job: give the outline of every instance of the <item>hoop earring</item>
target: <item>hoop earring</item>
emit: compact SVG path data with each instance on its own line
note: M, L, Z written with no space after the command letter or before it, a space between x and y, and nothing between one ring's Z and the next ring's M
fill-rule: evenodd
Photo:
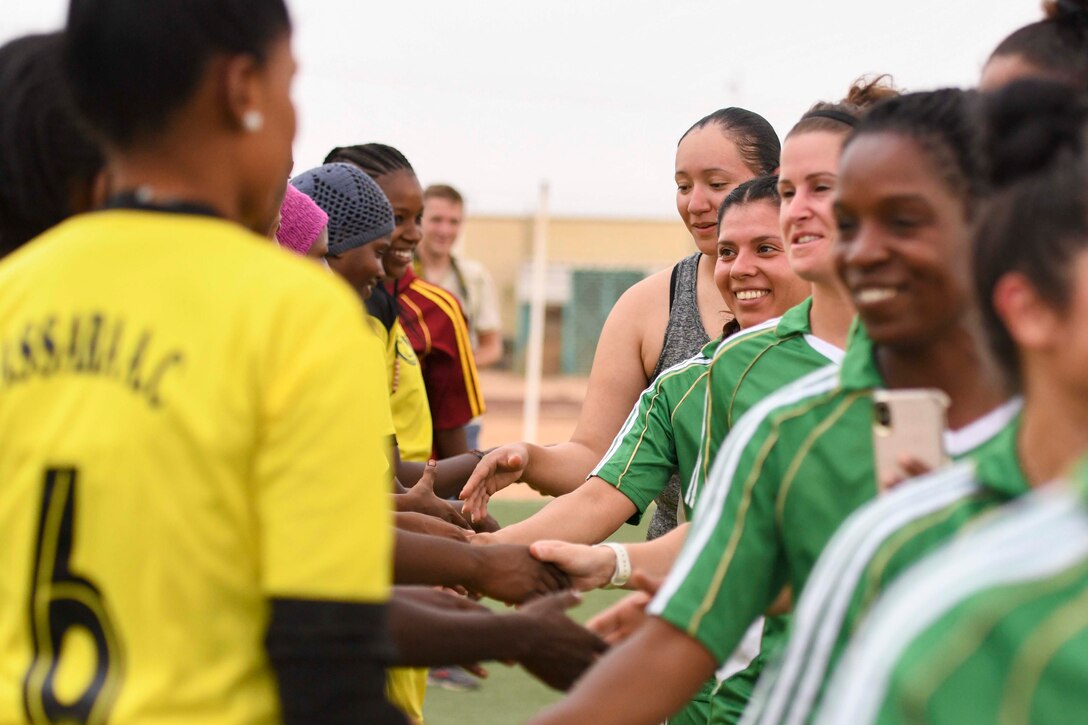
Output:
M251 134L259 131L263 128L265 120L263 114L257 110L249 110L244 113L241 120L243 129Z

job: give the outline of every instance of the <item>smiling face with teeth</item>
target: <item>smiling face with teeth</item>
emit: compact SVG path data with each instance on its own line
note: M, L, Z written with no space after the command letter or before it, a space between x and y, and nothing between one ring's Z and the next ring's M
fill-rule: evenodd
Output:
M783 144L778 188L782 199L780 218L783 239L794 271L801 277L811 282L829 284L837 278L831 249L837 237L833 206L837 182L838 162L845 134L822 131L810 131L789 136Z
M378 177L374 179L389 200L394 212L395 226L388 251L383 260L386 278L401 279L413 261L413 254L422 237L420 225L423 207L422 188L414 172L406 169L400 169Z
M932 154L917 141L895 132L879 132L858 136L843 152L835 210L841 239L835 246L835 260L840 275L851 294L868 333L876 344L898 347L916 347L941 342L946 333L958 334L970 303L968 268L970 229L964 201L946 181Z
M714 275L716 284L742 330L782 314L791 307L803 301L810 292L810 287L794 273L790 267L778 229L778 204L765 200L734 205L727 209L722 219L717 247L718 252Z

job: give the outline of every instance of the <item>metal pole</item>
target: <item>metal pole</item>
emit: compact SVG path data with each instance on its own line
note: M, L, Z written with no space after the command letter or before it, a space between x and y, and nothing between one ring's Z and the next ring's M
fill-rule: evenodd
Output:
M533 443L537 442L543 363L543 352L546 300L547 264L548 183L542 182L540 187L532 241L532 249L528 343L526 350L526 377L523 424L523 440Z

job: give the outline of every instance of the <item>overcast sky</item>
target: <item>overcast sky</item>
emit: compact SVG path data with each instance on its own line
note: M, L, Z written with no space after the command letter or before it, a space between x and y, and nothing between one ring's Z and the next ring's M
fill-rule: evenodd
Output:
M558 215L674 218L673 154L678 136L696 120L721 106L739 105L763 114L783 134L813 101L839 99L855 76L887 71L907 90L973 85L984 61L997 42L1014 29L1041 16L1038 0L841 0L768 2L729 0L553 0L544 4L507 0L395 0L288 0L295 22L295 51L301 66L294 93L301 120L295 146L296 172L318 164L331 146L380 141L398 147L411 160L424 184L443 180L463 189L473 213L523 213L534 207L538 182L550 181L552 212ZM0 39L62 26L66 0L7 3Z

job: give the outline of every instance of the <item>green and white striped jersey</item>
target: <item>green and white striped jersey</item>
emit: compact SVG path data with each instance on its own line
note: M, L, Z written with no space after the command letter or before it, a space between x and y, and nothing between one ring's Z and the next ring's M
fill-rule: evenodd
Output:
M858 507L877 496L877 488L871 432L873 390L884 386L873 356L873 345L860 325L855 325L841 369L828 367L782 389L750 410L736 425L715 460L690 533L674 568L648 609L702 643L719 661L727 656L750 623L769 606L785 584L791 584L796 598L801 596L816 560L840 524ZM1003 408L950 435L945 445L956 459L978 450L1008 424L1011 414Z
M878 595L909 567L954 538L974 529L988 514L1031 490L1020 468L1016 447L1018 422L1006 426L978 459L969 459L948 469L906 482L854 512L838 530L821 555L794 610L790 633L781 661L768 669L744 717L745 724L777 725L809 722L816 710L828 679L849 639ZM1005 405L1010 412L1020 407L1017 399Z
M664 489L674 471L680 473L685 518L691 517L696 498L694 487L701 480L697 470L702 452L706 450L705 435L725 436L731 422L772 392L827 364L842 362L842 351L812 335L809 320L811 300L806 300L782 316L706 345L701 354L667 369L644 391L600 463L590 474L608 482L632 500L640 514ZM711 425L708 410L720 411ZM709 448L716 450L717 441Z
M881 596L849 645L833 675L817 721L823 723L915 723L970 725L977 723L1065 723L1082 721L1088 711L1088 544L1088 470L1082 465L1071 482L1050 484L1016 500L974 530L936 552L904 574Z

